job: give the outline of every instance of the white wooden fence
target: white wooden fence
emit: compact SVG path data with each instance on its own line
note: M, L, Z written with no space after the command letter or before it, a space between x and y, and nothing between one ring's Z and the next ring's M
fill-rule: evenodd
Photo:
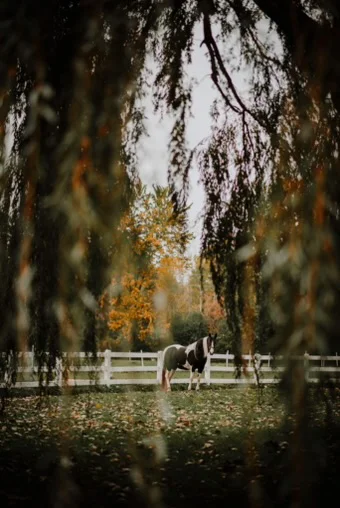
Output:
M144 385L161 384L163 359L161 351L155 353L143 352L113 352L108 350L97 353L97 361L92 360L84 352L69 354L58 360L50 386L60 386L123 385ZM228 352L224 354L216 354L208 358L202 382L208 385L215 384L244 384L255 383L268 384L277 383L284 368L284 358L278 356L274 357L270 354L261 355L259 364L255 363L252 354L242 355L246 369L246 376L243 370L239 379L235 375L234 355ZM332 379L340 379L340 358L337 354L333 356L318 356L306 354L301 357L295 357L295 360L299 361L305 375L306 380L310 382L318 382L321 375L326 375ZM14 387L38 387L37 366L32 352L19 354L18 379ZM188 383L189 373L177 371L171 383ZM9 370L0 381L0 387L9 383Z

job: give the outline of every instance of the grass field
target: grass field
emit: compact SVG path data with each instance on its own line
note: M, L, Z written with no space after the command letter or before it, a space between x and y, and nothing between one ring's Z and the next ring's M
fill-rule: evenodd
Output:
M299 440L299 427L293 414L288 412L276 388L265 388L261 402L254 387L213 388L205 387L197 394L176 386L171 394L150 390L88 393L41 398L34 396L11 399L0 421L0 507L26 506L30 502L37 506L107 507L116 506L150 507L155 506L174 507L236 504L242 507L293 506L315 506L328 505L333 494L338 496L337 470L340 465L339 425L340 421L339 392L333 400L314 395L311 400L309 422Z

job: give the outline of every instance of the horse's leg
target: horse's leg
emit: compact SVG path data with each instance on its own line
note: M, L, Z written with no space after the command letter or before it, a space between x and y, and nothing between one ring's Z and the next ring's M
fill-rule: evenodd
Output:
M199 372L198 371L197 375L196 390L199 390L200 385L201 373Z
M167 391L170 392L171 390L171 382L170 384L171 378L171 372L173 371L168 371L167 374Z
M191 390L192 388L192 384L195 373L194 371L190 370L190 376L189 381L188 390Z
M166 376L167 386L167 391L171 391L171 380L173 377L175 372L176 371L172 369L170 372L167 372L167 378Z

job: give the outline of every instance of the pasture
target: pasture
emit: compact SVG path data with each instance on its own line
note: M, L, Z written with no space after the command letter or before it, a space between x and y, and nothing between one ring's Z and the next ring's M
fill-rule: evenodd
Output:
M340 462L338 432L340 420L339 391L331 401L326 390L321 394L310 387L310 418L303 435L303 446L296 449L293 444L299 437L299 426L294 414L287 409L277 387L264 388L261 402L256 388L251 386L222 388L203 387L200 392L190 392L176 385L171 393L163 393L157 389L112 391L41 397L36 396L12 397L0 419L0 507L25 507L29 501L38 506L95 506L174 507L236 504L243 507L291 506L294 499L301 500L300 506L316 506L329 503L332 495L338 495L337 472Z

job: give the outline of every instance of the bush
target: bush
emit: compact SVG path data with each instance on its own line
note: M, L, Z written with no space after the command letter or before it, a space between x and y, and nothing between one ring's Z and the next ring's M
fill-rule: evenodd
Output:
M173 340L173 342L178 343L185 346L208 334L208 324L203 314L198 312L186 314L175 314L171 322L171 326L170 329Z
M216 353L224 354L228 350L232 353L233 345L232 336L232 332L226 320L222 319L218 324L217 329L217 334Z

